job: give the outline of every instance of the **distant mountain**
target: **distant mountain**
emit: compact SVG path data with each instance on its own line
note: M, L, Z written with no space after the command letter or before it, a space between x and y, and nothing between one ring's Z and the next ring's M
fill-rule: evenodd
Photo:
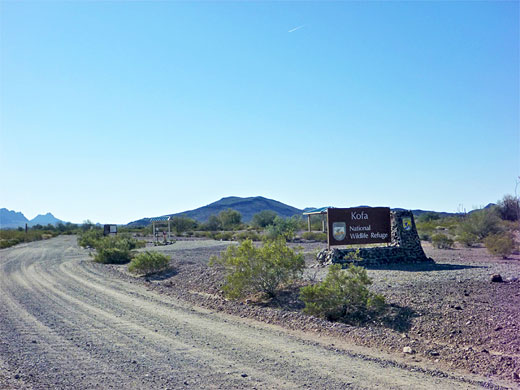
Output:
M26 222L27 224L29 221L21 212L17 212L4 208L0 208L0 229L4 229L24 227Z
M254 214L264 210L269 210L273 211L282 217L289 217L302 214L303 210L298 209L275 200L269 199L260 196L243 198L239 197L226 197L208 205L196 209L174 214L169 214L165 216L182 216L191 218L199 222L206 222L211 215L217 215L222 211L228 209L232 209L241 213L243 222L249 222L252 218ZM143 226L150 223L150 218L144 218L130 223L127 226Z
M20 212L12 211L5 208L0 208L0 229L15 229L19 227L25 227L26 222L29 227L39 225L45 226L49 224L54 225L65 222L55 217L50 213L43 215L40 214L31 220L29 220Z
M31 227L35 225L40 225L45 226L49 224L53 225L57 225L60 223L66 223L61 220L54 217L49 211L47 214L43 215L40 214L36 216L36 217L29 221L28 225Z

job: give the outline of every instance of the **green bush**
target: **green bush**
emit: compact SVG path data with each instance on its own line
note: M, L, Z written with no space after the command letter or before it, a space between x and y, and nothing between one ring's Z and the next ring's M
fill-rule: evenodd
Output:
M191 230L196 228L198 223L194 220L190 218L181 216L176 216L171 219L171 226L175 231L177 235L181 235L183 232Z
M122 234L120 235L104 237L93 242L96 252L94 259L97 262L108 264L121 264L128 263L132 258L132 250L143 247L147 244L145 242L134 239L128 234Z
M456 238L457 241L463 245L467 247L471 247L475 245L479 241L477 236L475 234L465 231L461 232Z
M254 227L264 228L269 225L273 224L274 220L275 219L277 215L275 211L269 210L264 210L253 215L251 223Z
M280 237L284 238L287 241L293 240L295 232L299 229L301 220L297 217L287 218L283 218L276 216L272 224L266 227L265 232L265 238L268 240L275 240Z
M502 229L501 224L501 220L495 207L486 209L478 210L467 215L463 222L460 223L458 230L459 234L468 233L477 237L479 241L491 234L495 234L501 232Z
M243 231L245 232L240 232L235 234L234 237L235 240L240 241L249 240L247 239L254 241L261 241L261 236L257 233L253 231Z
M220 212L218 217L221 221L222 227L225 230L232 230L237 228L240 226L242 217L240 213L240 212L237 211L232 209L227 209Z
M234 237L234 233L232 232L226 231L228 232L220 232L216 233L213 235L213 239L217 240L228 241L232 241Z
M106 247L108 248L103 248L97 249L97 252L94 257L94 261L105 264L123 264L128 263L131 259L131 253L129 249L110 247Z
M159 272L167 268L169 261L169 257L161 253L154 251L146 251L146 252L137 254L130 263L128 267L128 271L132 273L149 275L150 274Z
M272 297L276 294L277 289L283 284L289 283L302 274L305 264L303 255L295 252L287 246L283 237L276 240L265 242L263 246L259 248L255 247L251 240L246 240L237 246L231 246L218 257L213 256L210 261L210 265L220 265L224 267L226 272L226 281L223 287L224 294L231 298L238 298L250 294L260 292L265 293Z
M484 239L484 243L486 247L490 253L496 256L501 256L505 259L511 254L514 248L514 241L512 235L508 233L501 233L497 234L490 235Z
M327 234L322 232L305 232L302 234L302 238L306 240L318 241L321 242L327 242Z
M372 312L377 313L384 307L385 301L384 297L373 293L369 291L368 286L372 283L365 269L351 264L346 270L342 270L341 265L335 264L330 266L328 273L325 279L320 283L303 287L300 291L300 297L305 305L304 312L313 315L325 318L332 321L341 320L348 321L361 319Z
M455 241L447 236L447 235L440 233L432 236L432 245L437 248L442 249L449 249L453 247L454 242Z
M94 248L98 245L98 241L102 239L103 237L103 231L100 229L91 229L83 232L79 234L77 239L78 243L78 245L85 248L89 247Z

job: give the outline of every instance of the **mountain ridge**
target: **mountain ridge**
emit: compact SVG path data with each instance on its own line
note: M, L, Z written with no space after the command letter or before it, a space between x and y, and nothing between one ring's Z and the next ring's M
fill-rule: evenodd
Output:
M232 209L241 213L243 222L248 222L252 219L253 215L261 211L268 210L272 210L280 216L285 218L300 214L304 211L294 207L275 200L266 198L262 196L248 197L229 196L204 206L198 208L177 213L163 215L169 217L179 216L191 218L199 222L206 222L211 215L217 215L222 211L228 209ZM142 226L149 223L150 218L144 218L128 223L127 226Z
M25 223L30 227L37 225L45 226L49 224L53 225L57 225L60 223L65 223L65 222L55 217L52 213L48 212L45 214L39 214L34 218L30 220L26 218L22 212L18 212L13 210L9 210L6 208L0 208L0 229L15 229L21 227L25 227Z

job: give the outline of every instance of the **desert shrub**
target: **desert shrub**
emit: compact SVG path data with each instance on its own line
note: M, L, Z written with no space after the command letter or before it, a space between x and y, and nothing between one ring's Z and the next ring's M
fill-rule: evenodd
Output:
M98 241L102 239L103 237L103 231L100 229L92 229L84 231L83 232L79 234L77 239L78 243L78 245L85 248L88 247L94 248L98 245Z
M253 231L243 231L245 232L240 232L235 234L234 237L235 240L240 241L249 240L247 239L254 241L261 241L261 236L257 233Z
M514 241L510 233L499 233L490 235L484 239L484 243L486 247L490 253L496 256L501 256L505 259L511 254L514 248Z
M498 211L500 216L503 220L512 221L516 221L520 220L520 198L510 195L505 195L502 200L498 201Z
M373 293L369 291L368 286L372 283L365 269L351 264L346 270L342 270L341 265L335 264L330 266L327 276L322 282L316 284L303 287L300 291L300 297L305 305L304 312L313 315L325 318L332 321L341 320L348 321L361 319L371 312L378 312L384 307L385 301L384 297Z
M254 227L264 228L269 225L273 224L274 220L275 219L277 215L275 211L269 210L264 210L253 215L251 223Z
M435 212L431 211L427 212L426 212L417 217L417 221L420 222L428 222L438 220L441 218L439 214Z
M12 238L14 239L1 239L0 242L0 249L2 249L10 247L18 244L24 241L16 238Z
M106 236L94 242L94 246L96 250L94 261L106 264L123 264L129 262L132 257L132 250L143 247L147 244L145 242L134 239L128 234L123 234L115 236Z
M430 241L431 239L431 235L427 233L423 233L419 234L419 236L420 240L425 241Z
M302 238L306 240L310 240L322 242L327 242L327 234L322 232L305 232L302 234Z
M237 211L232 209L228 209L220 212L218 217L221 221L222 227L225 230L232 230L237 228L240 226L242 217L240 213L240 212Z
M272 224L266 227L265 232L265 238L268 240L275 240L280 237L284 238L287 241L293 240L295 232L299 229L300 225L300 219L297 217L288 218L284 218L276 216Z
M459 234L468 233L475 235L479 241L483 239L489 235L498 233L502 230L500 217L498 215L496 208L489 208L475 211L467 215L465 219L460 224L458 230Z
M131 261L128 267L128 271L133 273L146 275L159 272L167 268L169 261L169 257L164 254L154 251L146 251L146 252L137 254Z
M471 247L475 245L479 241L477 236L475 234L465 231L461 232L456 238L457 241L463 245L467 247Z
M105 264L123 264L128 263L131 259L131 251L125 248L109 247L104 247L97 249L97 252L94 257L94 261Z
M213 235L213 239L217 240L228 241L232 241L234 237L234 233L233 232L225 231L223 232L218 232Z
M454 240L444 234L440 233L432 236L432 243L434 247L441 249L449 249L453 247L454 241Z
M171 225L175 232L179 235L186 231L194 229L197 227L197 222L191 218L179 216L176 216L171 219Z
M226 272L226 279L223 289L225 295L231 298L239 298L248 294L261 292L273 297L280 286L289 283L301 275L305 266L303 255L294 251L287 246L283 237L276 240L265 242L263 246L258 248L254 246L251 240L246 240L237 246L231 246L218 257L213 256L210 261L210 265L220 265L224 267Z

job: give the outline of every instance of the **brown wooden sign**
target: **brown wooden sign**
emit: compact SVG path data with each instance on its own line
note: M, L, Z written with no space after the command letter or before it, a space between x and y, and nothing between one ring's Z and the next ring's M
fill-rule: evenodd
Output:
M327 209L328 230L328 242L329 246L381 243L387 243L391 241L391 233L390 208L384 207L364 207L360 208L331 208Z

